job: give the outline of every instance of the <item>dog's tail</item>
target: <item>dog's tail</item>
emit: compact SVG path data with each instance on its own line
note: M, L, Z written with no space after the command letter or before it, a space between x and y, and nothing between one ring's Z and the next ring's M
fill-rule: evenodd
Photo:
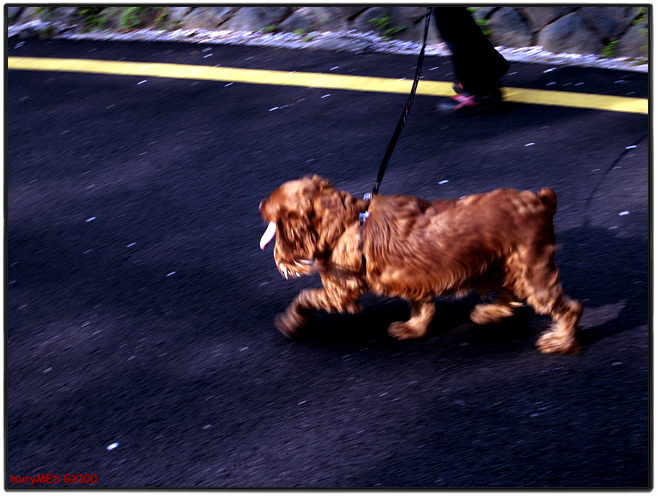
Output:
M556 194L553 189L548 187L544 187L536 194L548 210L549 209L554 215L557 210L557 198Z

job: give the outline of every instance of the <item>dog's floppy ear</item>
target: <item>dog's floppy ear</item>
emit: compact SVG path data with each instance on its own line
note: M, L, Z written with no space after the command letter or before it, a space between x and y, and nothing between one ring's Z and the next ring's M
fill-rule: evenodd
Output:
M347 193L335 189L328 181L314 197L314 227L317 234L317 248L320 253L330 251L338 239L343 233L349 224L353 223L358 217L358 208L356 199Z
M282 256L290 261L310 260L314 258L317 235L312 225L312 221L306 213L300 213L296 211L289 211L283 213L277 224L277 239L276 248Z

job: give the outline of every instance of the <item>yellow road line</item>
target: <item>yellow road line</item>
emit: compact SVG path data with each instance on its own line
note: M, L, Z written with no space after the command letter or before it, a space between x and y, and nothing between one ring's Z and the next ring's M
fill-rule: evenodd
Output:
M8 69L21 70L74 72L130 76L222 81L242 83L293 86L330 89L393 93L409 93L412 80L330 74L265 70L173 64L83 59L42 58L34 57L8 57ZM503 88L506 101L520 103L570 107L643 114L648 114L648 99L566 92L515 88ZM420 80L416 94L435 96L450 96L454 94L451 83L438 81Z

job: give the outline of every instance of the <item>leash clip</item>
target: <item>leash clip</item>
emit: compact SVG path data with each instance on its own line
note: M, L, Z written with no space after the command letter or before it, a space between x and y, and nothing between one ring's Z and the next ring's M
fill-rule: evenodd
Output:
M359 223L362 227L369 216L370 215L368 211L366 210L365 212L361 213L359 213ZM370 193L366 193L363 198L364 201L371 201L372 199L372 194Z

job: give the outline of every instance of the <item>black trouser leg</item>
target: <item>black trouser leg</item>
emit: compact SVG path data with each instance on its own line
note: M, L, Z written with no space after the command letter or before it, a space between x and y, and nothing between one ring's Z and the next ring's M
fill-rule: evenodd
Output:
M434 7L436 24L442 38L448 46L452 53L452 59L456 78L464 90L475 95L488 95L496 92L500 86L499 79L509 70L509 65L506 59L497 52L489 40L482 34L481 30L465 7Z

